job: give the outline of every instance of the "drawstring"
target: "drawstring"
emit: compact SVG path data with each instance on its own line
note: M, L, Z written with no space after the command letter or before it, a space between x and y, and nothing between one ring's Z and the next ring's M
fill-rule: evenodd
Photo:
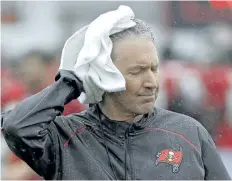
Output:
M104 144L109 161L110 165L110 166L113 172L115 180L116 179L117 181L117 179L114 167L111 161L108 148L106 145L106 140L103 129L101 119L100 120L100 125L101 129L104 142ZM99 110L97 110L99 118L100 118L100 115Z

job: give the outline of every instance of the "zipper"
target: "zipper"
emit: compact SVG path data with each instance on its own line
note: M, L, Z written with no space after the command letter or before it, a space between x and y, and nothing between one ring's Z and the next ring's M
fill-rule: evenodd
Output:
M126 150L125 153L125 166L126 164L125 170L126 168L125 173L125 179L128 180L135 180L134 175L133 168L132 159L131 154L132 156L132 150L130 148L130 134L131 126L128 128L127 129L125 135ZM130 172L127 171L127 166L128 164L128 169ZM128 161L127 162L127 157L130 160Z

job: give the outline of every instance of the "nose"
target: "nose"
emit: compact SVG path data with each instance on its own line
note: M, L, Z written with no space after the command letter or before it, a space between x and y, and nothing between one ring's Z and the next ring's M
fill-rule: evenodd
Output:
M150 89L154 89L158 87L158 81L159 83L158 78L158 73L155 73L151 71L148 71L150 72L146 75L148 76L145 76L144 83L144 87Z

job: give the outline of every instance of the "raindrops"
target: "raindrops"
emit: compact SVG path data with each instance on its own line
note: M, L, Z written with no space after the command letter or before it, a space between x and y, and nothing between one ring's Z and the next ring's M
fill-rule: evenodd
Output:
M21 152L26 152L26 149L22 148L21 149L20 148Z

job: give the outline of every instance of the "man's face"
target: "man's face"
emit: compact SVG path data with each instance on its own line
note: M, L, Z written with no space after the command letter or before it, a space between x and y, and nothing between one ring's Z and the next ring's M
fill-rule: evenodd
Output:
M152 111L154 107L154 104L158 94L159 84L158 59L158 58L155 46L153 42L144 38L130 38L122 41L116 42L112 52L112 56L116 55L117 59L113 61L115 65L123 75L126 81L126 91L119 92L111 94L111 97L119 106L122 110L135 114L144 114Z

